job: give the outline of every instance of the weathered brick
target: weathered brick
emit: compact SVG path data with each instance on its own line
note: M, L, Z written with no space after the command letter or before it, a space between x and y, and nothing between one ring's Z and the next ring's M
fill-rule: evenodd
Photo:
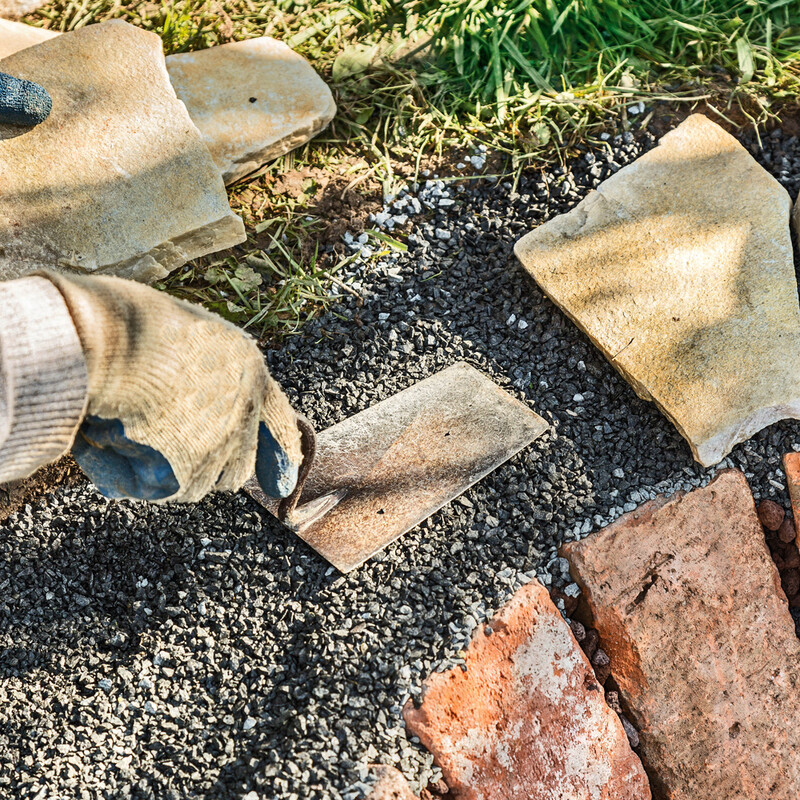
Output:
M424 685L422 705L418 709L408 704L404 712L407 726L434 755L454 800L634 800L649 800L649 785L638 757L631 750L619 717L605 703L604 694L589 663L545 589L535 581L521 589L491 621L490 635L481 627L473 638L466 656L466 672L459 667L430 676Z
M792 512L795 521L800 521L800 453L796 452L784 454L784 468L787 480L787 484L791 502Z
M676 800L795 800L800 796L800 647L775 568L768 552L751 493L743 473L731 470L721 473L710 485L687 494L655 500L624 516L600 532L563 549L584 592L624 702L640 734L642 756L658 796Z

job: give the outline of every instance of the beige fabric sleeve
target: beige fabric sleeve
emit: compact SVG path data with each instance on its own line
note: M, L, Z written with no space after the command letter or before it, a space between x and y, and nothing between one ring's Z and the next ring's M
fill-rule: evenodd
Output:
M0 283L0 484L26 477L45 464L57 459L71 447L87 405L88 377L82 346L65 301L57 288L45 278L35 276Z

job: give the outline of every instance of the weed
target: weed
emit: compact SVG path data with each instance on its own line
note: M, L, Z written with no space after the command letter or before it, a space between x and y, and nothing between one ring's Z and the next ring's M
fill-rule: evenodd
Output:
M560 158L575 141L591 139L606 125L628 126L639 101L669 100L678 104L706 100L723 116L736 104L758 125L770 118L775 103L796 97L800 88L800 3L794 0L271 0L180 0L123 4L120 0L56 0L27 19L63 31L117 17L159 34L168 54L264 35L280 38L307 58L332 86L339 110L330 128L306 146L268 166L261 175L231 188L232 207L244 217L250 236L246 244L222 258L189 264L162 284L168 291L198 301L267 338L293 332L341 291L353 291L340 278L349 260L315 246L323 225L313 212L314 186L293 198L272 191L273 180L284 171L298 168L345 171L351 190L366 186L394 195L406 179L399 172L417 174L425 159L482 143L506 157L505 170L518 174L531 161Z

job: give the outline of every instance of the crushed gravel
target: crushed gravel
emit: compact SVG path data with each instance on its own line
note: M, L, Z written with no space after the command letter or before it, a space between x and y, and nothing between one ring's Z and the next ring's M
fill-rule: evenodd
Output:
M546 417L552 428L529 448L359 570L343 578L245 496L217 496L187 507L106 501L89 486L67 487L0 524L0 796L19 798L220 798L285 800L360 797L366 788L368 762L394 763L417 785L438 777L427 754L406 737L399 710L429 672L459 662L470 635L520 585L535 576L573 592L558 544L593 531L651 496L704 484L713 474L693 462L688 447L653 405L641 401L576 328L542 294L513 261L512 243L530 228L573 207L590 188L653 145L652 136L619 137L563 168L531 170L516 185L485 180L458 183L435 180L388 203L381 223L409 233L407 254L395 254L355 281L365 304L350 297L270 357L272 369L300 410L322 429L463 358ZM782 422L756 435L721 465L744 469L757 496L789 505L779 457L788 449L800 449L800 422ZM800 144L779 133L766 139L760 159L796 197L800 172ZM461 157L477 168L485 153Z

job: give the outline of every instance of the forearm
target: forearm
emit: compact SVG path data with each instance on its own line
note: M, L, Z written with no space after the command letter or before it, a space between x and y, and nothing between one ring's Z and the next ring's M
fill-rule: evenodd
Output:
M88 380L82 346L66 304L59 290L46 278L34 276L0 284L0 428L0 484L28 476L41 466L54 460L70 449L86 408Z

